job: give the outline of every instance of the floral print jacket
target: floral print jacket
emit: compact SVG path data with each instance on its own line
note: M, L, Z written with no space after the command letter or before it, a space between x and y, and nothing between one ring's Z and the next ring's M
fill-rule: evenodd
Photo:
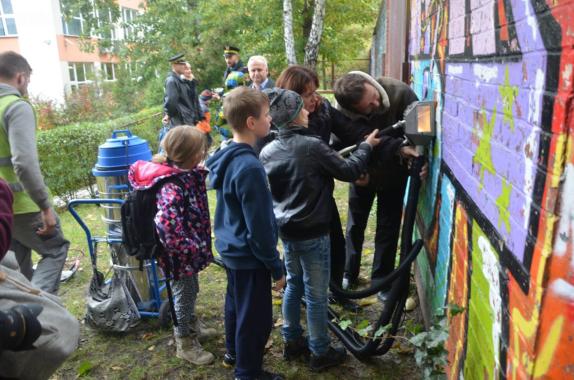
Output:
M138 161L131 166L128 177L133 188L139 190L150 188L160 180L173 176L178 176L183 184L183 189L178 183L170 182L165 183L157 193L157 205L158 209L155 219L156 229L165 252L158 259L159 264L164 270L169 268L176 280L183 276L190 276L196 274L210 264L213 260L211 245L211 231L209 210L205 182L207 171L199 166L189 172L164 164L159 164L143 161Z

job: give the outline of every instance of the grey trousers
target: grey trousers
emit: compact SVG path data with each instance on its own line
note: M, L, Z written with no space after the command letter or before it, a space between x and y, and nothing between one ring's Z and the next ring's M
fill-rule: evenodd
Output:
M58 368L74 351L78 347L80 332L80 325L76 318L63 307L58 297L44 292L37 294L28 291L10 281L2 281L0 285L0 309L5 311L14 306L22 303L39 304L44 308L37 318L43 328L40 336L34 343L35 349L22 351L3 351L0 355L0 378L6 378L28 380L48 379ZM9 278L17 281L27 287L31 287L31 285L18 270L15 258L9 252L0 264L0 272Z
M57 294L59 287L60 277L67 255L70 242L64 238L58 217L57 225L54 234L48 237L40 236L35 232L43 225L40 212L36 213L30 213L14 215L14 219L11 246L11 250L14 252L22 273L26 278L30 280L33 286L51 294ZM38 263L36 270L33 270L31 254L32 249L42 257Z
M195 307L197 296L199 289L198 275L196 274L192 276L184 276L177 280L172 280L172 287L174 302L175 313L178 321L178 327L174 326L174 332L177 337L195 336L198 333L197 320L195 313Z

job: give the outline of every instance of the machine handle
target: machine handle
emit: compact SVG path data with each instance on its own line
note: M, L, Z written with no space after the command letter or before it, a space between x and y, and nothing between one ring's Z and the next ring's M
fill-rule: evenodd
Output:
M108 186L108 189L115 190L129 190L129 186L126 184L120 184L116 185L112 185Z
M124 129L122 130L114 130L112 133L112 138L117 138L118 134L125 134L127 138L128 137L132 137L132 134L130 130L128 129Z
M92 240L92 236L90 231L88 227L81 218L75 208L76 205L87 204L118 204L120 205L124 203L124 201L120 199L73 199L68 204L68 209L73 218L77 221L80 226L84 231L89 242L93 241ZM90 243L88 245L90 256L94 257L95 253L93 249L93 245Z

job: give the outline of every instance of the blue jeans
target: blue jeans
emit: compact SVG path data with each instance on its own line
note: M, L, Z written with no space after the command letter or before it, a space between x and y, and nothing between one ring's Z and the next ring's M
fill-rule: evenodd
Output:
M309 348L314 355L321 355L327 352L330 344L330 339L328 333L328 289L330 277L330 238L327 234L320 237L303 241L283 240L285 262L287 273L287 285L284 295L282 309L284 321L282 329L282 334L285 341L294 341L302 335L303 330L300 324L301 300L305 295L307 320Z

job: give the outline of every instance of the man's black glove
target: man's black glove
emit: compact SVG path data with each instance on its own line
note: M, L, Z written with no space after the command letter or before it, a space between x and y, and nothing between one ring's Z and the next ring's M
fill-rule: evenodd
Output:
M42 312L43 308L40 304L21 304L13 307L6 312L0 311L0 351L4 350L19 351L34 349L33 344L39 337L42 329L37 317Z

